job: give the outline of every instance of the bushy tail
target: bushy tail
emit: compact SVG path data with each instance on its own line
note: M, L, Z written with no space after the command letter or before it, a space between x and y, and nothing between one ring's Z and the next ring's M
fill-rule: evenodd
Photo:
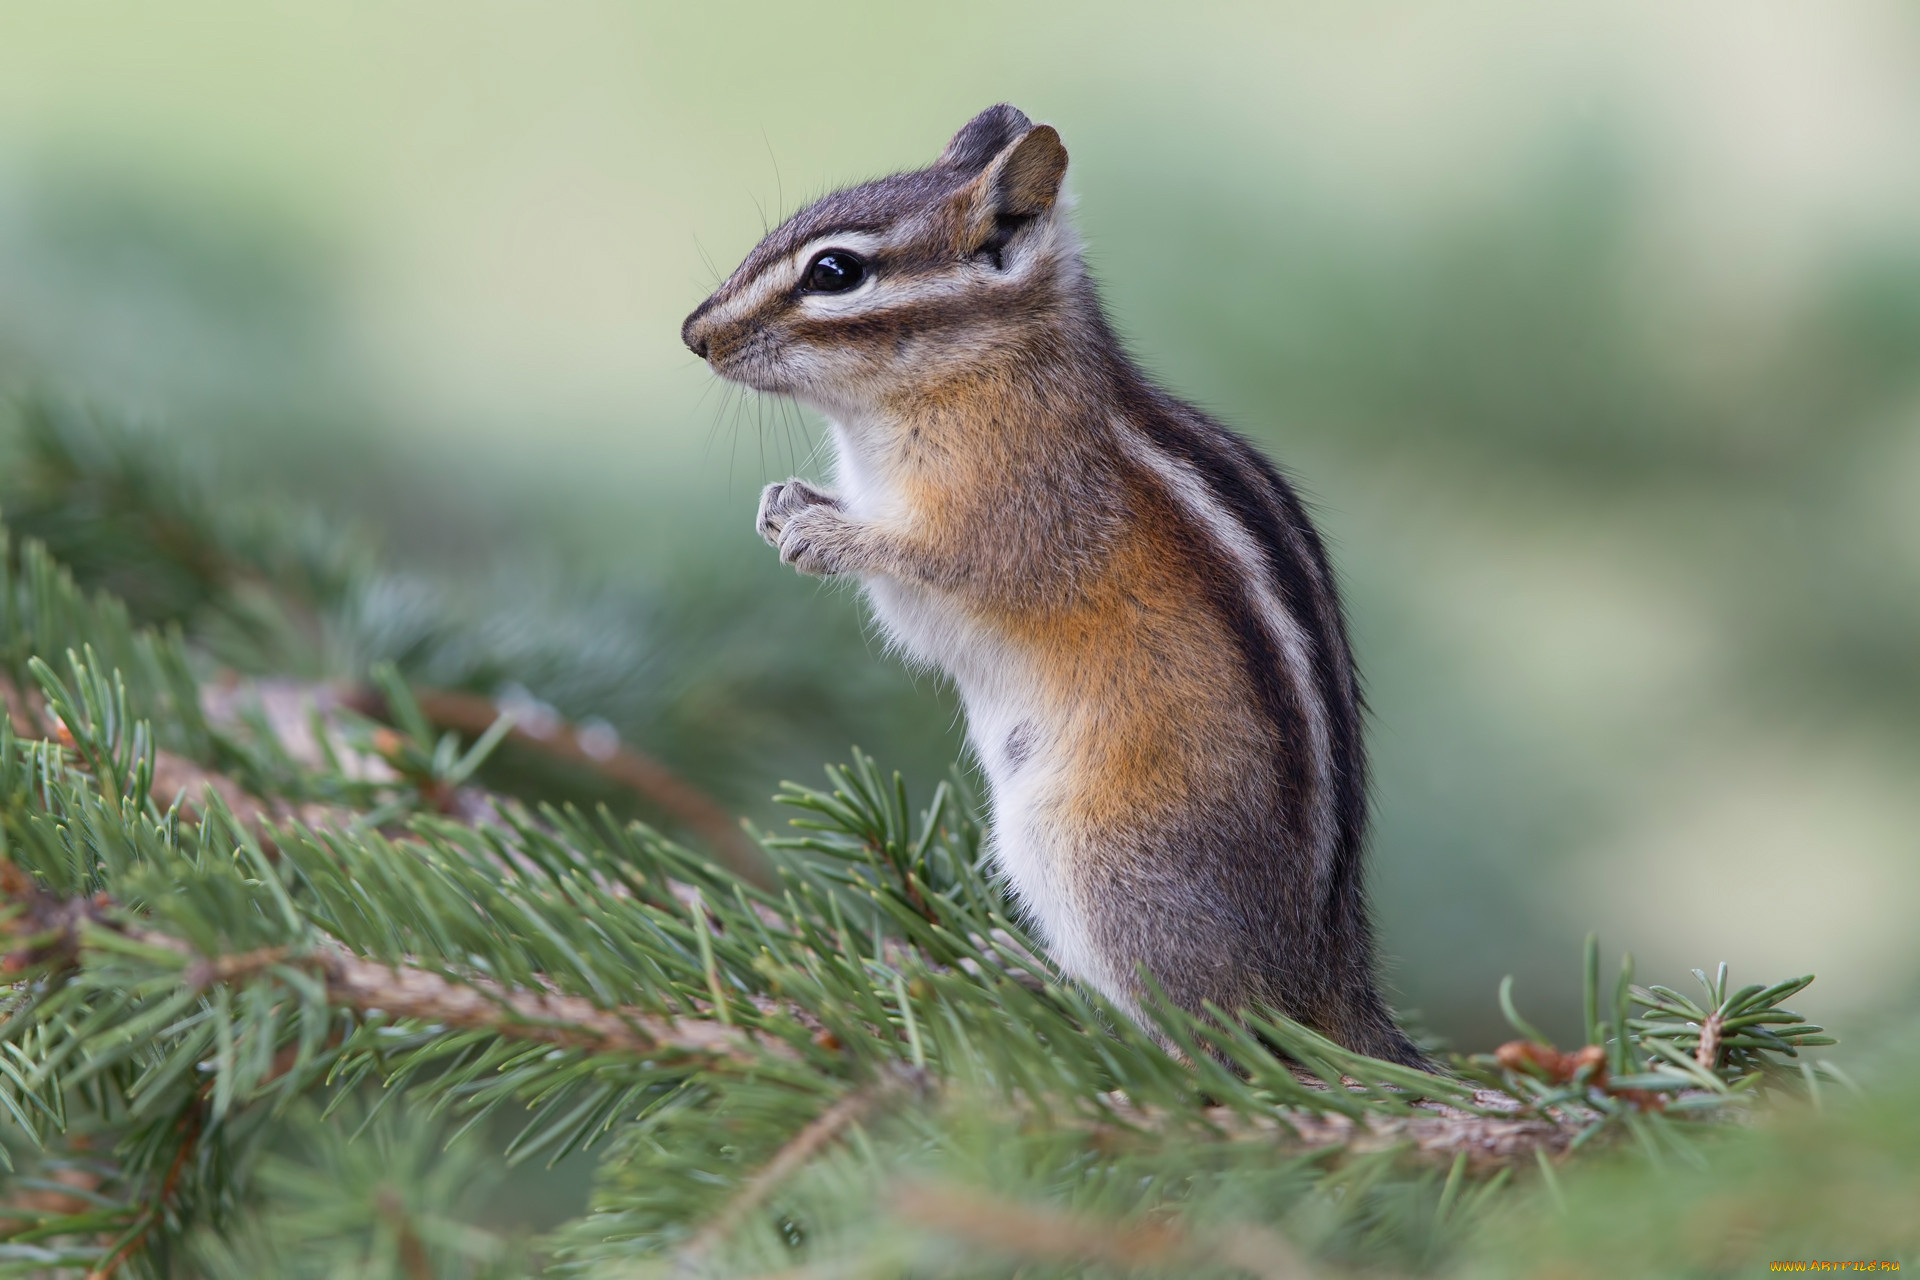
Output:
M1399 1026L1369 981L1345 1003L1344 1014L1326 1034L1351 1049L1369 1056L1432 1073L1440 1069Z

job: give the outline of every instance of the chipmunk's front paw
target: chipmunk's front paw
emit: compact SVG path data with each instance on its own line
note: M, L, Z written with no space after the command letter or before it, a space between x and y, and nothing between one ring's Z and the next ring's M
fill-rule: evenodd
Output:
M772 546L781 547L783 530L795 514L813 507L824 507L838 511L841 503L835 497L799 479L770 484L763 490L756 517L756 528L762 539Z
M841 548L846 541L847 521L837 506L820 503L799 509L787 517L776 542L782 561L804 574L815 576L831 575L843 570Z
M801 480L793 479L767 486L761 497L755 526L763 539L779 550L782 561L803 573L818 576L836 572L838 567L833 545L837 534L844 533L845 520L839 499Z

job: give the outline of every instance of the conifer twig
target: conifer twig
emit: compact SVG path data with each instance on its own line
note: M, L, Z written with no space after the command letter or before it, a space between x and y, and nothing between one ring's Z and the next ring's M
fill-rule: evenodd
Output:
M700 1020L673 1021L632 1008L605 1010L582 998L541 991L510 988L480 978L457 982L425 969L384 965L358 957L330 943L301 958L324 976L331 999L365 1013L377 1010L392 1016L598 1053L646 1055L671 1052L752 1062L756 1059L755 1045L776 1053L785 1046L756 1041L738 1029Z
M233 816L271 846L269 823L295 819L310 827L344 826L356 816L351 811L327 805L264 800L248 792L230 777L205 768L189 758L164 749L155 749L150 793L163 810L177 800L181 802L188 820L198 822L203 815L205 795L210 788ZM15 734L23 739L61 740L58 719L51 715L38 691L30 687L24 692L4 675L0 675L0 713L11 720Z
M264 800L251 794L227 776L205 768L187 758L164 750L156 750L150 793L162 809L179 800L188 821L198 822L205 816L205 796L210 789L233 817L262 841L262 846L271 852L274 847L272 824L295 821L311 829L346 828L359 817L351 809L319 803L293 803L283 800Z
M1125 1268L1227 1266L1265 1280L1299 1280L1312 1274L1290 1243L1276 1233L1244 1224L1211 1232L1205 1240L1169 1218L1130 1225L1040 1208L952 1185L909 1182L897 1189L891 1199L892 1211L915 1227L956 1237L990 1252L1027 1259L1075 1265L1102 1264Z
M618 741L601 745L574 724L557 718L543 725L517 725L506 735L509 741L592 771L634 792L697 834L731 871L764 886L770 882L766 861L756 846L745 837L736 819L717 801L659 761ZM503 709L491 698L462 691L422 687L410 690L420 709L432 724L474 738L486 732L500 717ZM386 700L375 688L355 687L342 694L341 703L364 714L383 719L388 713Z
M1454 1108L1437 1106L1433 1109L1403 1116L1369 1114L1359 1121L1333 1111L1317 1115L1303 1111L1287 1112L1286 1120L1293 1133L1285 1145L1313 1150L1338 1149L1357 1154L1398 1149L1429 1164L1448 1165L1463 1153L1476 1174L1527 1159L1536 1151L1563 1152L1579 1132L1579 1125L1565 1119L1480 1116Z
M32 965L71 966L79 961L87 926L106 927L138 944L191 957L185 979L196 987L239 984L278 966L298 966L323 979L329 1002L366 1014L375 1012L459 1030L473 1030L594 1053L646 1055L681 1054L753 1063L766 1054L790 1053L782 1043L757 1038L740 1029L700 1020L672 1020L634 1008L605 1009L577 996L509 987L479 977L458 981L424 968L389 965L357 956L331 940L305 950L281 946L222 956L200 956L181 940L160 932L117 925L107 915L112 904L102 899L63 900L38 889L11 863L0 859L0 891L19 908L0 933L35 939L30 951L5 957L5 968L15 972Z
M386 1220L395 1233L400 1265L406 1280L432 1280L435 1274L428 1251L401 1196L390 1188L385 1188L375 1198L375 1209L379 1216Z
M1719 1065L1720 1043L1724 1028L1724 1015L1717 1009L1710 1013L1702 1024L1695 1059L1699 1066L1708 1071L1714 1071Z
M882 1103L909 1090L918 1092L927 1088L923 1071L895 1066L870 1083L843 1096L786 1143L678 1253L675 1265L676 1274L693 1275L706 1256L783 1183L853 1124L862 1119Z

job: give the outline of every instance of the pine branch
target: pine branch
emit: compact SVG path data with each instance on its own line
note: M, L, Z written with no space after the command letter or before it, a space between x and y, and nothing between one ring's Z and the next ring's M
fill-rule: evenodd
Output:
M283 946L222 955L204 955L176 937L123 923L124 912L102 896L65 901L48 894L12 863L0 858L0 891L12 908L11 918L0 918L0 937L27 945L0 960L0 972L77 967L85 962L91 930L107 930L117 942L188 958L181 979L196 991L218 984L242 988L257 977L290 967L321 977L330 1003L339 1007L461 1031L473 1031L597 1054L629 1055L651 1059L685 1057L763 1066L768 1055L792 1057L783 1044L762 1040L736 1028L695 1019L671 1020L634 1008L602 1009L583 999L545 991L512 988L476 976L457 980L427 969L369 961L325 940L304 950Z
M293 961L323 976L331 1000L364 1014L373 1012L455 1030L476 1031L596 1054L623 1054L637 1057L723 1059L750 1066L764 1065L766 1054L784 1054L784 1045L757 1039L739 1029L691 1019L670 1021L633 1008L602 1009L581 998L503 986L476 978L457 982L428 970L379 964L358 958L335 946L323 946ZM235 983L284 960L270 954L255 954L212 962L214 980Z

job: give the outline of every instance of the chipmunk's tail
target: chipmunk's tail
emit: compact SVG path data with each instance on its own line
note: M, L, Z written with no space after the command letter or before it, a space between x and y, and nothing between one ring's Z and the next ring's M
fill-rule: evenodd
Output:
M1434 1073L1440 1069L1413 1041L1397 1023L1368 975L1349 992L1336 1018L1331 1019L1327 1035L1355 1051L1375 1058Z
M1352 1038L1349 1047L1368 1056L1429 1072L1436 1072L1438 1067L1391 1018L1383 1008L1380 1022L1375 1026L1369 1027L1366 1033Z

